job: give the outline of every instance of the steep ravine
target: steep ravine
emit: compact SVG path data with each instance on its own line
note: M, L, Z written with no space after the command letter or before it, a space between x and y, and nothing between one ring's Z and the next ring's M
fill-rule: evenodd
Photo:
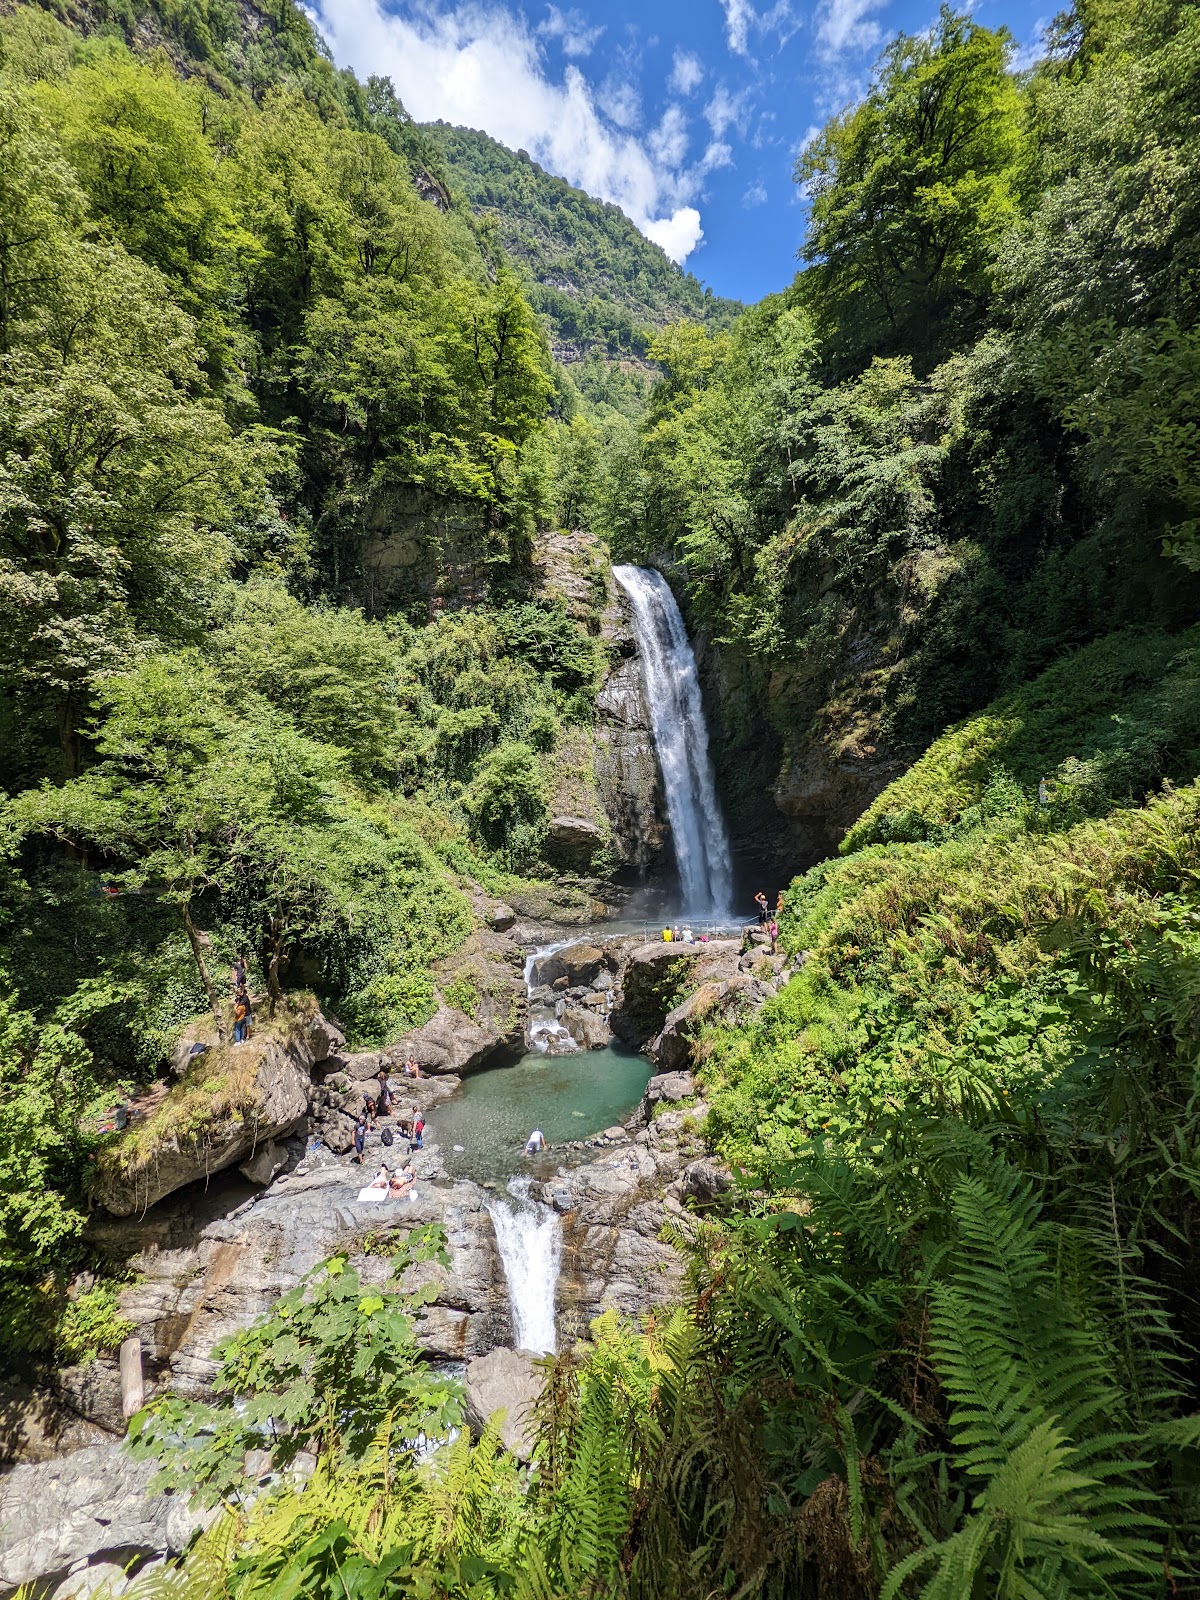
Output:
M138 1370L146 1400L167 1389L198 1398L210 1392L219 1340L249 1325L319 1262L336 1252L349 1255L365 1283L384 1283L391 1268L385 1243L390 1230L435 1222L445 1230L451 1266L412 1269L438 1291L419 1319L418 1339L428 1359L466 1374L471 1415L480 1423L498 1405L516 1411L537 1381L528 1357L514 1353L526 1322L509 1289L502 1259L511 1204L496 1183L478 1181L438 1140L438 1112L468 1073L504 1068L529 1043L531 1015L553 1018L551 1048L594 1052L613 1041L648 1052L654 1073L642 1101L616 1122L559 1143L530 1166L516 1202L546 1219L549 1334L538 1322L537 1347L576 1340L604 1308L637 1315L673 1299L683 1262L663 1237L664 1223L718 1193L726 1181L703 1145L705 1108L690 1074L692 1038L707 1019L747 1015L786 979L783 958L728 938L688 945L607 933L601 925L531 962L525 924L609 915L643 889L662 900L678 881L644 668L626 600L591 542L558 534L540 544L544 593L593 618L609 651L593 748L564 766L551 825L566 852L610 839L620 860L609 893L588 893L588 880L566 872L546 901L510 907L472 888L478 929L435 977L443 990L468 973L479 1002L469 1017L443 999L432 1019L384 1051L349 1054L339 1032L307 1000L242 1048L236 1062L247 1103L196 1142L172 1136L129 1173L107 1167L97 1183L90 1241L128 1280L119 1308L135 1329L123 1355L60 1371L51 1391L10 1398L5 1415L6 1451L21 1464L0 1480L0 1589L36 1578L48 1593L74 1563L155 1559L183 1547L197 1523L185 1507L149 1493L147 1472L132 1463L120 1444ZM402 1092L429 1122L426 1148L415 1154L416 1196L403 1202L363 1203L358 1192L386 1151L375 1134L360 1167L348 1159L354 1114L381 1065L393 1072L410 1052L424 1072ZM180 1041L177 1066L206 1031L202 1023ZM519 1451L525 1436L514 1421L505 1437Z

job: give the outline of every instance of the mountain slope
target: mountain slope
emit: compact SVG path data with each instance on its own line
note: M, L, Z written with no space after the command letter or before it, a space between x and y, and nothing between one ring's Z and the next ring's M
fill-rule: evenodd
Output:
M512 152L485 133L438 123L420 126L441 158L451 183L477 212L495 219L496 238L520 271L529 300L548 321L557 358L577 361L584 350L600 348L613 357L645 354L646 331L685 317L714 329L729 325L740 309L739 303L719 297L673 263L661 248L643 236L618 207L596 199L543 169L525 152Z

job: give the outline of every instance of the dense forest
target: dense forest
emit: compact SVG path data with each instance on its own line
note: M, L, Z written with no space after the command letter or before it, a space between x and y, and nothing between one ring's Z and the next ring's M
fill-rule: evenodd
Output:
M447 130L415 130L387 83L338 73L286 5L253 35L221 5L55 15L28 5L0 19L0 1227L0 1330L31 1367L110 1347L123 1336L111 1284L68 1290L91 1259L83 1232L97 1106L156 1069L186 1019L223 1006L212 975L244 947L263 991L313 986L360 1040L392 1039L428 1012L431 966L471 931L470 882L502 890L555 875L545 830L556 759L589 722L605 659L597 620L537 591L531 552L547 526L575 527L668 574L704 647L727 809L760 818L803 760L881 771L837 848L788 888L780 936L798 974L752 1017L708 1027L694 1049L712 1150L734 1174L730 1191L676 1224L689 1275L682 1303L637 1327L610 1313L548 1366L533 1465L459 1432L461 1393L419 1359L420 1289L370 1289L337 1257L223 1349L212 1403L169 1397L135 1419L133 1448L225 1510L184 1561L138 1593L406 1597L1049 1600L1184 1596L1200 1589L1200 1182L1200 446L1197 436L1200 6L1175 0L1078 0L1050 26L1043 60L1015 74L1012 39L955 10L885 49L864 100L829 122L797 161L810 215L795 282L727 325L704 305L649 338L659 377L642 405L586 401L553 365L529 264L554 228L525 190L508 245L446 193L509 195L532 165ZM412 506L432 530L402 582L383 594L370 575L377 530ZM628 268L630 316L663 308L611 229L593 281ZM272 1492L248 1497L243 1462L281 1421ZM413 1231L395 1265L439 1259L445 1240ZM592 237L564 229L563 259Z
M523 151L515 154L483 133L436 123L420 129L443 161L452 187L467 198L473 210L494 221L497 239L523 279L530 302L547 320L554 343L574 352L595 352L613 358L645 356L651 333L684 318L714 329L730 326L740 306L705 289L693 275L682 273L658 246L645 239L616 206L599 202L544 170Z

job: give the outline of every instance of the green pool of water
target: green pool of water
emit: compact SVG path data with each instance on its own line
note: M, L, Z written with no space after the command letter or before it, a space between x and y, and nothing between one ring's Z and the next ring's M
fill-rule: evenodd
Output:
M503 1184L513 1173L554 1171L563 1157L552 1147L593 1135L614 1123L640 1100L652 1071L649 1061L635 1053L610 1047L558 1057L530 1053L512 1067L495 1069L468 1077L454 1098L430 1109L428 1139L437 1143L448 1174ZM552 1149L538 1161L526 1161L521 1152L532 1128L540 1127Z

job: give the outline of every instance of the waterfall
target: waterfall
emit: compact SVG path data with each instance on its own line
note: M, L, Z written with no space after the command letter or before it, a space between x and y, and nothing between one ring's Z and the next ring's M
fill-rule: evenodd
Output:
M641 657L654 739L662 775L683 901L682 909L692 916L728 913L732 902L732 876L728 838L717 800L695 660L673 592L660 573L650 568L622 565L613 568L614 577L629 598Z
M525 962L524 975L528 1002L526 1033L527 1044L531 1050L542 1054L555 1055L574 1053L581 1048L559 1018L562 1007L561 1001L550 999L533 1000L534 992L541 987L539 965L543 959L567 947L567 942L560 942L538 947L530 953Z
M556 1297L562 1246L562 1223L554 1209L529 1199L531 1179L520 1175L509 1180L508 1190L513 1202L489 1199L487 1205L507 1282L514 1348L548 1355L556 1352Z

